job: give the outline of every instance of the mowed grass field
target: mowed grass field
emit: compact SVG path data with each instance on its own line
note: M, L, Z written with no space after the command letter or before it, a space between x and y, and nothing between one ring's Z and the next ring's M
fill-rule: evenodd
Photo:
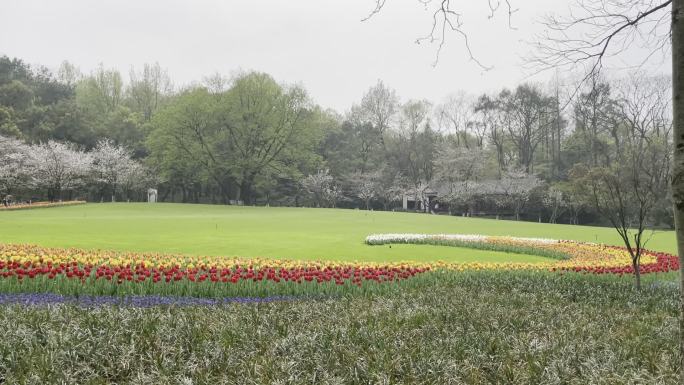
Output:
M546 224L408 213L337 209L253 207L184 204L108 203L96 203L79 206L0 212L0 241L6 243L30 243L46 246L206 255L285 258L290 259L325 259L355 261L438 261L465 262L544 261L541 257L459 248L418 245L368 246L364 244L365 237L372 233L453 233L542 237L597 242L620 245L621 241L616 232L610 228ZM674 252L676 248L674 233L665 231L653 234L647 248L660 251Z

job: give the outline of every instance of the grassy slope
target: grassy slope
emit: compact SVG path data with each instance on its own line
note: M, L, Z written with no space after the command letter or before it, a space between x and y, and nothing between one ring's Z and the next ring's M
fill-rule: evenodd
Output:
M369 247L362 242L369 233L409 232L428 233L469 233L544 237L621 244L614 230L608 228L530 223L414 214L331 209L277 208L166 204L120 204L91 204L80 206L0 213L0 242L33 243L48 246L96 248L137 251L157 251L192 254L256 256L295 258L366 260L435 260L464 261L542 261L540 257L515 255L467 249L427 246L402 245ZM673 232L662 232L654 235L648 248L671 252L676 249Z

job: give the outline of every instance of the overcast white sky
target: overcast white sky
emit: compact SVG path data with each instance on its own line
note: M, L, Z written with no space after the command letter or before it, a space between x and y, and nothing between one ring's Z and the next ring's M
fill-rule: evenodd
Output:
M87 74L101 62L108 68L119 68L125 77L132 66L139 68L145 63L159 62L167 70L177 85L188 84L218 71L227 75L237 70L256 70L268 72L281 82L303 84L317 103L343 112L360 99L365 90L379 79L396 89L402 100L424 98L437 102L450 93L460 90L475 94L513 86L526 79L519 58L529 50L526 44L542 27L534 22L548 12L565 12L570 0L510 0L520 9L513 17L514 31L508 28L506 13L500 12L495 20L489 20L486 0L459 1L463 8L465 27L469 33L474 53L486 65L495 67L486 73L469 60L458 37L450 34L438 65L433 68L436 46L414 44L416 38L426 34L431 26L431 14L416 0L388 0L383 11L369 21L360 22L376 4L374 0L99 0L0 0L0 53L56 69L63 60L69 60ZM653 71L666 72L670 63L666 60L650 66Z

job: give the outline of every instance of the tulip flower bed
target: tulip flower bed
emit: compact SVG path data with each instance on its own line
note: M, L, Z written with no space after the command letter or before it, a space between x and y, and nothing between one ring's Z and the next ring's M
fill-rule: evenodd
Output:
M389 286L404 285L415 277L431 270L429 265L314 262L256 259L185 256L88 251L73 249L55 249L26 245L0 245L0 293L40 293L45 292L69 295L153 295L221 298L246 296L255 297L266 297L274 295L333 295L353 292L376 293L385 290Z
M27 203L15 204L8 206L0 206L0 210L12 211L13 210L23 210L30 209L45 208L67 206L71 206L85 204L85 201L64 201L62 202L34 202L29 204Z
M375 234L367 237L365 242L369 245L406 244L423 244L472 248L543 256L558 259L554 262L534 263L484 263L440 264L431 267L460 271L473 270L548 270L552 271L620 275L634 273L630 256L626 248L592 243L550 239L454 234L440 234L436 235L420 234ZM664 273L679 270L679 262L677 256L666 253L644 250L641 259L641 274Z
M365 241L371 245L403 243L433 244L553 256L555 261L536 263L447 263L443 262L429 263L408 262L379 264L366 262L354 263L278 260L274 259L210 257L49 248L27 245L0 245L0 293L53 293L75 296L141 296L146 295L200 297L212 298L338 295L352 293L382 293L397 287L418 286L435 276L427 273L496 270L512 271L519 270L622 275L633 273L629 255L624 248L588 243L535 238L496 237L473 235L435 235L389 234L369 236ZM670 254L645 251L642 257L641 273L665 273L678 270L678 259Z

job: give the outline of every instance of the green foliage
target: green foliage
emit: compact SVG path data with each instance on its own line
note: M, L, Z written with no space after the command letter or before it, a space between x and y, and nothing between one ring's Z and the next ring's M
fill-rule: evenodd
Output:
M74 120L74 116L78 116L74 109L64 107L72 106L73 88L56 80L48 70L42 67L34 68L17 59L13 59L3 56L0 60L0 134L21 137L31 142L45 141L49 139L80 139L81 134L69 135L59 138L65 131L77 132L84 128L80 122ZM68 128L63 124L68 120Z
M275 383L366 384L370 383L423 384L561 383L570 384L677 384L680 361L677 350L677 291L663 287L635 291L628 282L587 277L494 272L443 275L414 288L403 288L386 294L247 305L203 308L162 307L146 309L119 307L83 308L65 305L46 307L0 306L0 327L7 331L0 340L0 377L8 383Z
M153 130L148 140L148 146L162 173L168 176L180 169L204 169L213 184L217 187L224 202L232 195L251 204L258 193L267 193L274 188L273 180L285 180L298 181L302 176L302 171L313 170L321 158L314 152L322 136L323 126L328 124L328 118L318 109L311 105L305 91L298 87L282 86L269 76L261 73L246 73L237 78L229 90L213 95L203 88L189 90L171 102L152 120ZM184 167L179 167L178 162L192 163Z
M355 172L364 172L373 169L373 167L381 162L381 152L378 151L380 144L379 134L370 123L364 123L351 120L346 120L341 123L331 123L329 129L325 132L325 136L321 144L321 153L331 167L333 175L340 177L351 174Z
M21 134L14 119L13 108L7 107L0 105L0 135L8 137L19 137Z
M22 82L14 80L6 84L0 86L0 104L11 108L15 110L25 110L33 103L33 94L30 88L25 85Z
M196 183L211 180L219 189L225 204L233 182L231 171L231 161L226 131L221 129L217 112L219 100L203 89L194 89L185 92L171 102L154 117L151 123L152 130L147 140L147 146L150 151L149 165L158 170L163 181L184 189ZM187 199L184 194L183 201Z
M105 115L113 111L122 103L123 93L123 82L120 73L115 70L107 70L101 65L92 75L81 80L76 87L76 99L78 103L88 114L95 115Z

